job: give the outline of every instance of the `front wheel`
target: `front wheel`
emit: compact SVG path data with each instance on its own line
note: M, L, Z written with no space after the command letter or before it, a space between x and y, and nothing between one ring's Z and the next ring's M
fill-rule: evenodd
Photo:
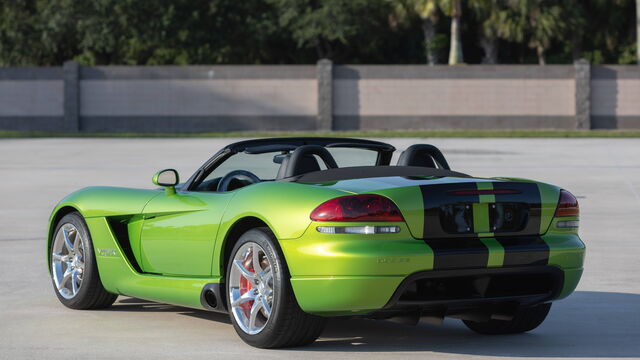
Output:
M229 311L231 320L238 335L248 344L260 348L268 348L302 346L312 343L324 329L325 319L305 313L298 305L292 290L286 265L276 242L275 235L267 228L258 228L250 230L243 234L235 245L228 260L226 279Z
M75 211L64 216L57 224L50 250L50 261L52 282L56 295L62 304L73 309L97 309L109 307L116 299L117 295L109 293L104 289L99 276L90 233L82 216Z
M546 319L551 307L551 303L547 303L531 307L523 308L517 311L513 318L509 321L499 320L490 320L486 322L477 322L465 320L464 322L467 327L476 332L482 334L496 335L521 333L533 330L539 326Z

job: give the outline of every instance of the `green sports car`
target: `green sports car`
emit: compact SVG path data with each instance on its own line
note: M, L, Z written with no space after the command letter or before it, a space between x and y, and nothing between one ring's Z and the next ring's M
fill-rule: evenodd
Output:
M528 332L542 323L550 310L551 302L568 296L576 287L582 274L585 246L578 236L579 206L573 194L558 187L530 180L507 178L477 178L451 170L442 152L432 145L414 144L401 153L395 165L390 165L395 148L383 142L341 138L274 138L243 141L228 145L208 160L183 184L174 169L161 170L153 178L156 189L89 187L65 197L51 213L47 247L47 259L55 293L63 305L75 309L108 308L119 294L211 311L227 312L236 331L247 344L264 348L308 345L320 335L328 317L361 317L417 323L420 319L439 322L445 317L459 318L471 329L484 335Z

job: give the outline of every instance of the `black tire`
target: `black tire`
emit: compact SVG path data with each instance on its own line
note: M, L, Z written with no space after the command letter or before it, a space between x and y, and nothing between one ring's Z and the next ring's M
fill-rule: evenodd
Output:
M531 307L519 309L514 316L512 320L507 321L501 320L490 320L486 322L477 322L465 320L463 321L467 327L476 332L482 334L492 335L511 334L521 333L533 330L539 326L546 319L551 307L551 303L547 303Z
M272 348L304 346L313 343L319 336L323 330L326 322L325 318L305 313L299 306L295 298L290 282L290 275L275 237L268 227L251 229L243 234L237 242L230 254L226 274L226 298L229 299L230 276L234 255L245 243L254 242L261 246L269 260L274 278L273 285L274 294L271 315L261 331L254 335L247 334L238 324L232 312L229 300L227 306L232 324L240 337L249 345L260 348Z
M91 237L83 217L77 212L73 212L64 216L57 224L51 240L51 245L49 249L50 259L49 261L52 262L51 256L56 235L62 226L66 224L71 224L78 230L81 236L84 249L84 268L82 282L76 294L72 298L68 299L62 296L58 290L53 277L53 272L50 266L52 282L55 293L61 303L68 308L80 310L99 309L106 308L112 305L119 295L107 292L102 285L99 275Z

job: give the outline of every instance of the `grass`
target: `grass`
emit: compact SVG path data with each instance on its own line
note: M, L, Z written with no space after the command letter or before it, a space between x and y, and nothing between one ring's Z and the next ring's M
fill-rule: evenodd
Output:
M401 130L379 131L335 131L331 132L293 131L286 132L278 131L216 132L194 133L75 133L15 131L0 130L0 138L44 138L65 137L92 138L171 138L175 137L184 138L214 138L237 137L245 138L264 137L290 137L305 136L316 137L320 136L335 137L398 138L431 138L435 137L440 138L636 138L640 137L640 130L592 130L588 131L570 130Z

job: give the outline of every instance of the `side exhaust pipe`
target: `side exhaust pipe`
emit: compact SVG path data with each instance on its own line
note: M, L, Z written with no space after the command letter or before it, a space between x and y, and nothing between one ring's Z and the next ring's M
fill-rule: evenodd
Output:
M227 313L226 304L226 299L221 291L221 284L217 283L209 283L204 286L201 293L200 300L201 304L205 310L223 313Z

